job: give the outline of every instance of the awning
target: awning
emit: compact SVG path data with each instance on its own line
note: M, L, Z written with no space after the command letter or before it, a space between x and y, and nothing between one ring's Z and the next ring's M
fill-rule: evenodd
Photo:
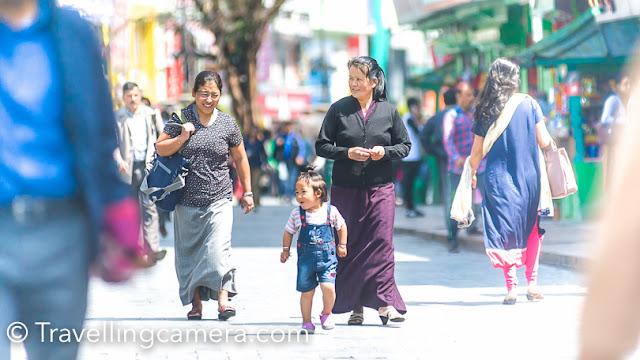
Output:
M449 61L449 62L425 74L415 76L409 79L408 85L409 87L425 89L438 89L444 85L452 85L455 81L457 75L455 61Z
M617 63L625 62L629 57L638 55L638 49L634 46L640 38L640 17L605 23L597 23L591 11L587 11L573 22L524 51L517 56L523 67L544 66L553 66L561 64L575 65L592 64Z
M414 8L414 14L410 15L406 15L397 10L399 20L401 24L411 24L416 28L424 30L431 29L438 29L448 27L455 23L462 24L469 28L477 29L495 26L505 22L507 16L503 2L505 0L443 0L439 1L426 1L429 3L419 8ZM396 6L403 5L397 3L402 3L407 1L396 1ZM407 10L412 7L406 6Z

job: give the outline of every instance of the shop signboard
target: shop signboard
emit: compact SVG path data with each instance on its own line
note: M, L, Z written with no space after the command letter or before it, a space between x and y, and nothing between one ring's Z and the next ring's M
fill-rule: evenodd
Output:
M272 94L260 94L258 97L258 103L263 115L272 119L285 120L294 120L299 119L302 114L310 110L311 98L309 91L303 89L299 90L289 89L280 89Z
M640 1L636 0L609 0L603 1L589 0L593 3L591 8L595 8L600 13L596 15L596 22L608 22L631 18L634 17L640 17Z

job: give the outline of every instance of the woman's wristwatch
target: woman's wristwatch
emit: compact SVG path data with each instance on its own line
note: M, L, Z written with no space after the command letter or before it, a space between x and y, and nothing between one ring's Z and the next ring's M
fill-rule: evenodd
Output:
M248 193L243 193L243 195L241 196L246 197L253 197L253 192L246 192Z

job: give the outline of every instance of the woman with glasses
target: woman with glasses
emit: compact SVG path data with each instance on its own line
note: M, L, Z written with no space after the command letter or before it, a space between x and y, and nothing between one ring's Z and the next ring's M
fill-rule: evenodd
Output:
M156 143L158 156L170 156L182 148L182 156L189 160L190 166L181 197L174 211L174 219L176 270L180 286L180 297L183 305L191 304L192 308L187 315L188 319L202 319L202 301L218 300L218 319L226 320L236 314L236 310L228 304L229 299L237 294L235 282L235 269L230 262L233 212L232 207L232 186L227 159L230 154L236 164L239 177L244 190L241 205L247 215L254 207L251 189L250 170L241 132L235 119L217 109L223 84L218 73L207 69L197 75L192 93L195 101L180 112L187 122L183 125L175 112ZM182 126L170 126L171 122Z

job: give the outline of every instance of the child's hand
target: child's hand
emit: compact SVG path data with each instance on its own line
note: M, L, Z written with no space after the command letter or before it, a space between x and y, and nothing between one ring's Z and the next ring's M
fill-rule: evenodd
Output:
M346 247L342 247L338 246L337 249L337 253L338 257L346 257L347 253L347 249Z
M280 259L281 263L285 263L290 256L290 252L288 251L282 251L281 253L281 257Z

